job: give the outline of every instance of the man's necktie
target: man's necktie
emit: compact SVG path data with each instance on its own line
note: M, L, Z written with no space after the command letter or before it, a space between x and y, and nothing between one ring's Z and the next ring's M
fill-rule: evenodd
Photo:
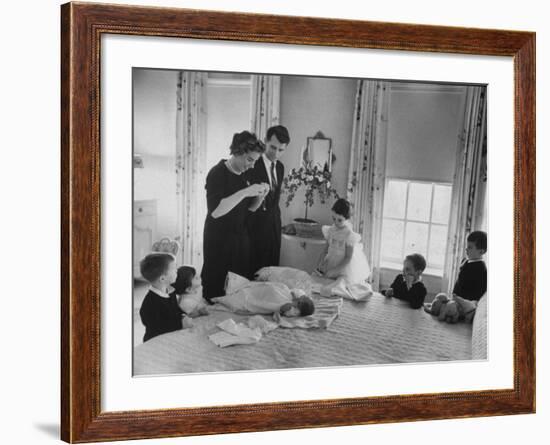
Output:
M275 190L277 185L277 180L275 170L275 162L272 162L271 165L271 173L272 189Z

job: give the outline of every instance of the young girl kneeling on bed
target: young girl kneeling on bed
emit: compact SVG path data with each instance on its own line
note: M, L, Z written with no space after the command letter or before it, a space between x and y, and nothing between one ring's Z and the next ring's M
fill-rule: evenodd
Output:
M188 266L181 266L177 271L177 276L175 281L172 285L177 300L180 307L184 313L193 318L203 315L208 315L208 310L206 307L206 301L202 298L201 279L197 276L195 268Z
M382 293L387 297L393 297L408 302L411 308L417 309L422 307L427 293L426 287L421 281L421 276L426 267L426 260L421 254L412 254L407 256L404 261L402 274L397 275L389 289Z
M324 253L316 272L325 277L335 279L340 278L344 278L347 284L354 284L365 283L370 275L370 268L363 250L363 245L361 242L361 236L353 231L350 220L351 212L351 205L346 199L338 199L334 204L332 208L332 217L334 224L331 226L323 226L322 230L327 243Z

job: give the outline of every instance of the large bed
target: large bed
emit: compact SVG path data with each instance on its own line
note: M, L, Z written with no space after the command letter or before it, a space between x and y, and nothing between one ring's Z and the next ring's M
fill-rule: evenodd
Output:
M194 319L194 327L158 336L134 348L134 375L177 374L195 372L210 372L267 369L320 367L465 360L486 358L478 353L472 354L472 325L464 323L450 324L439 321L421 309L413 310L405 303L376 293L367 301L361 303L344 299L340 314L327 329L289 329L280 327L264 335L257 344L237 345L221 348L215 345L207 336L219 331L217 324L231 317L236 322L246 322L246 316L220 311L211 311L210 315Z

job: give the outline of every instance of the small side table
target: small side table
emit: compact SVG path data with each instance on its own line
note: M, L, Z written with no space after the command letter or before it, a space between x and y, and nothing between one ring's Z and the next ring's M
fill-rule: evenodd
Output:
M290 241L298 243L302 249L306 249L307 244L318 245L324 245L327 241L323 238L311 238L301 237L296 235L284 234L283 232L282 237L283 238Z
M312 273L317 266L326 242L324 238L310 238L287 234L282 234L282 240L280 264L283 266L290 267L306 271L308 273Z

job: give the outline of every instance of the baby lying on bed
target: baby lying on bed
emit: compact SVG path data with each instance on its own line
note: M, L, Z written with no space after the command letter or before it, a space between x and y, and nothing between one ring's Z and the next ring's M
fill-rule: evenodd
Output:
M312 299L306 295L302 290L296 289L290 290L284 283L270 282L248 282L233 292L221 297L213 298L211 302L216 303L233 312L241 314L276 314L288 317L297 317L312 315L316 309Z

